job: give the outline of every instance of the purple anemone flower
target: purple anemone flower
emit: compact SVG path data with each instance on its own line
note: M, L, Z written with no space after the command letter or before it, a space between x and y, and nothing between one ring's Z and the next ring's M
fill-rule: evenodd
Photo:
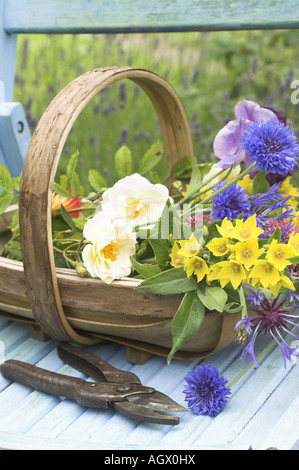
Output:
M249 341L242 351L241 359L247 358L247 367L251 360L257 366L259 366L254 350L255 341L258 335L262 332L267 336L273 338L281 350L283 357L285 367L287 359L292 363L292 355L299 357L299 353L285 341L284 336L289 334L299 341L299 336L290 331L289 328L299 327L294 321L299 319L299 316L292 314L293 309L299 307L295 303L296 297L290 290L282 299L280 294L275 297L272 295L270 300L263 294L259 291L254 295L252 290L249 289L251 296L251 310L256 314L250 318L246 316L236 324L235 329L237 338L244 338L244 331L251 337Z
M226 385L228 380L221 375L220 376L218 369L210 365L204 365L202 366L196 366L195 370L190 371L189 375L184 379L187 383L183 392L186 395L185 400L188 404L188 408L197 415L204 415L214 417L220 413L225 407L231 393L230 389Z
M237 164L244 163L246 167L250 166L251 162L247 153L241 146L241 142L243 134L249 125L255 122L273 120L279 123L279 119L275 112L270 109L262 107L256 103L248 100L244 100L237 103L235 107L235 115L236 119L231 121L219 131L214 140L213 146L215 156L220 159L216 166L226 169L231 167L234 163Z

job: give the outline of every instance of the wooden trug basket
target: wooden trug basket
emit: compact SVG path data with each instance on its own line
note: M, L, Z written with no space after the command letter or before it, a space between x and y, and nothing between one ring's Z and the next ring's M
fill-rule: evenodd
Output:
M78 115L94 96L106 87L119 80L130 79L146 92L155 108L159 120L164 141L166 158L169 170L183 156L194 156L190 130L183 106L178 96L170 84L154 73L141 69L126 67L109 67L96 69L83 74L68 84L52 101L41 118L32 137L24 165L20 190L19 210L23 263L0 257L0 303L1 315L31 324L33 336L40 339L50 337L58 340L88 345L107 340L118 342L127 346L127 355L130 362L141 363L153 354L167 356L172 346L171 321L182 299L182 295L164 296L133 289L141 281L128 278L116 281L109 285L98 279L80 277L72 270L55 268L53 252L51 214L52 188L60 156L69 133ZM200 331L183 345L174 357L181 359L201 359L226 346L234 341L234 326L240 317L239 313L229 313L207 312ZM7 218L14 208L10 208L6 214Z

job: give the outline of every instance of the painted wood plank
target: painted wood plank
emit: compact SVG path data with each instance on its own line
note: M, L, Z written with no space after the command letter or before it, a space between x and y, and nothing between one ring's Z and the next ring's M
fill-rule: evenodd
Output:
M17 36L7 34L4 30L3 18L4 12L4 4L5 0L0 0L0 59L1 63L0 72L0 84L1 90L0 101L12 101L13 95L14 84L15 68L15 64L17 49Z
M276 443L278 447L295 445L298 438L296 419L298 415L298 392L296 387L299 371L296 363L284 370L280 352L274 344L267 348L268 342L261 337L257 343L257 353L264 351L259 369L250 366L248 370L240 359L241 345L233 344L202 362L209 363L219 368L220 372L232 382L232 396L224 412L214 418L196 416L192 413L181 413L181 422L179 426L161 426L127 419L112 410L98 410L86 409L69 400L63 400L35 391L16 383L3 383L0 399L0 448L40 449L195 449L230 450L234 449L247 450L250 446L262 448L266 445ZM115 366L135 372L145 384L154 386L184 405L183 385L184 378L198 361L173 361L168 367L165 358L154 357L144 365L133 365L127 362L124 346L104 343L86 348L111 362ZM21 359L48 369L76 375L81 373L64 364L57 355L56 342L52 340L42 343L29 337L28 326L2 320L0 322L0 344L3 343L4 357ZM288 435L280 436L278 430L288 429ZM14 342L10 339L14 335Z
M230 414L227 407L222 414L215 418L211 418L207 416L196 416L192 413L187 413L181 417L181 427L174 428L169 432L165 434L160 433L157 437L158 432L154 430L152 431L141 425L138 435L131 434L126 438L126 444L133 444L135 438L141 445L147 443L153 445L156 440L163 446L167 446L174 442L178 445L182 442L188 442L190 445L195 444L200 446L208 429L221 416L225 416L225 427L229 418ZM235 384L231 388L233 397L238 390L248 379L254 372L253 368L247 369L243 361L239 361L240 353L240 345L234 344L223 352L221 351L213 356L211 356L206 360L200 363L208 363L218 368L220 373L227 378L229 383L234 380ZM208 444L206 440L203 445L207 446L212 444L216 447L224 445L212 438ZM256 345L259 352L263 351L265 344L264 340ZM183 380L176 391L182 396L183 384ZM176 394L172 391L172 395L175 399ZM232 401L232 397L229 402Z
M276 447L280 450L290 450L297 437L299 440L299 432L298 428L299 424L298 395L299 369L298 364L292 367L288 366L288 373L279 385L268 398L258 412L252 418L246 427L240 433L237 440L241 443L246 441L251 443L253 449L264 450L270 447Z
M31 134L25 115L23 107L20 103L4 102L6 103L0 103L0 137L2 157L0 155L0 162L9 168L10 172L13 177L18 177L21 173L26 155L28 150Z
M299 24L298 0L262 2L258 0L237 0L233 2L220 0L153 0L149 2L145 0L114 0L113 2L80 0L50 0L12 0L5 0L4 28L7 33L86 33L90 32L99 33L173 31L199 31L224 30L297 28Z

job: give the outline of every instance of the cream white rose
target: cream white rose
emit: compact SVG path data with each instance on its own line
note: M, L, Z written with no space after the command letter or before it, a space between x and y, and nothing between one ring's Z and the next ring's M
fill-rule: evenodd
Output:
M134 226L147 224L158 220L161 215L166 203L169 198L169 191L163 184L152 184L145 178L138 174L133 174L120 180L112 187L106 190L103 195L102 210L108 213L113 217L126 220L127 226Z
M92 277L97 277L101 279L109 285L114 279L119 279L129 275L131 271L131 265L130 258L135 252L136 238L136 234L129 231L125 223L121 220L111 219L110 215L104 212L99 212L93 218L89 219L85 225L83 232L84 237L92 243L85 246L82 253L83 262L86 268Z

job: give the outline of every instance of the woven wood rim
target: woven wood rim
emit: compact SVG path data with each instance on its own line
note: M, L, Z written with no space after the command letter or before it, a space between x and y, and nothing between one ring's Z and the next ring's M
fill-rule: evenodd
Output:
M141 87L149 97L157 113L163 136L168 167L171 168L181 157L194 155L190 130L183 106L175 91L164 79L147 70L126 67L96 68L84 74L69 83L52 101L41 118L32 137L24 165L20 190L20 226L26 290L35 319L45 333L58 340L73 341L83 344L91 344L97 342L97 338L79 334L71 327L64 313L59 291L53 255L51 212L52 190L55 176L61 153L72 126L80 113L93 97L112 83L124 79L130 79Z

